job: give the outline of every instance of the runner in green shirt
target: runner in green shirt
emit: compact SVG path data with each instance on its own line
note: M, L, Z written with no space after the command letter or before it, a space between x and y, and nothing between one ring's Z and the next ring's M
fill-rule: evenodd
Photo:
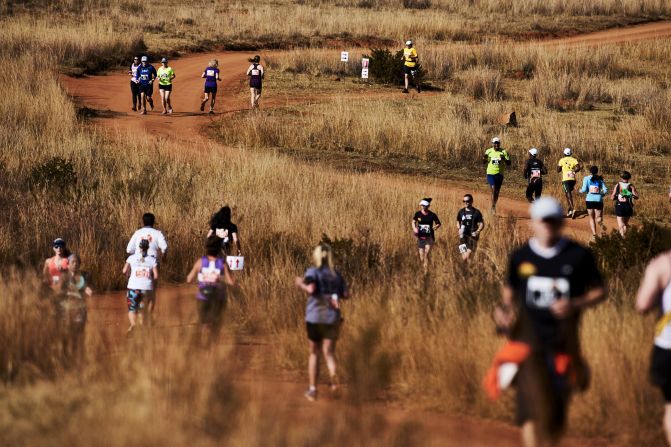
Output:
M492 205L491 210L492 214L495 214L495 210L504 177L503 175L505 170L504 164L509 165L511 164L510 157L506 150L501 148L500 140L497 136L492 139L492 147L486 150L484 159L488 162L486 174L487 174L487 181L490 186L492 194Z
M157 71L157 75L159 82L159 90L162 102L163 109L162 114L166 114L167 113L172 114L173 110L171 105L170 98L172 91L172 80L176 78L173 68L168 65L168 59L164 56L161 61L162 65Z

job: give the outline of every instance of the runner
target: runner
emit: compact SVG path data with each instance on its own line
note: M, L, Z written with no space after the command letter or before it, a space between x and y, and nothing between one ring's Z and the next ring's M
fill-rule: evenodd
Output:
M494 316L499 330L506 333L512 341L508 343L527 348L519 363L519 370L515 379L517 386L518 423L522 425L522 441L525 446L555 445L563 434L570 397L573 390L587 388L586 366L581 355L578 333L580 315L583 310L604 300L606 292L601 275L589 250L562 236L563 214L561 205L554 198L542 198L535 201L530 208L534 236L523 246L511 255L501 303L496 309Z
M590 169L590 175L583 177L583 182L579 193L587 193L586 198L586 208L588 213L590 228L592 232L592 239L595 239L597 235L597 223L604 234L607 229L603 223L603 198L608 192L604 179L598 175L598 167L593 165Z
M418 94L421 90L420 83L416 82L418 54L416 50L413 46L413 42L409 40L405 42L406 46L403 50L402 60L404 63L403 69L404 73L404 88L403 93L408 93L409 79L411 76L412 81L415 86Z
M147 254L151 243L146 239L142 239L139 244L139 252L128 257L123 269L123 274L128 277L127 294L128 317L130 324L127 332L130 334L135 328L139 316L139 322L142 323L142 310L144 307L144 299L151 297L154 293L154 284L158 279L158 264L156 258Z
M572 150L569 148L565 148L563 152L564 157L559 160L557 168L557 173L562 172L562 184L568 206L567 217L575 218L575 214L573 198L573 192L576 182L576 173L583 169L578 160L572 157Z
M157 76L156 70L150 63L149 65L147 56L142 56L141 61L141 66L136 69L136 79L139 84L139 88L141 96L141 114L146 114L146 104L149 103L150 108L153 112L154 106L152 97L153 95L153 83Z
M441 222L436 214L429 210L432 198L424 198L419 203L420 207L420 211L416 212L413 217L412 224L413 233L418 239L418 245L419 257L424 269L425 274L428 273L429 255L432 248L435 242L435 230L441 227Z
M313 256L314 266L307 269L303 277L295 277L295 284L298 289L309 295L306 308L306 315L305 319L310 352L308 368L309 376L309 387L304 395L309 400L314 402L317 398L317 384L319 364L319 354L321 349L326 361L330 379L330 388L332 393L336 393L338 389L335 352L340 326L342 321L340 300L348 298L347 286L339 272L334 269L332 249L328 244L321 244L314 249Z
M66 243L62 238L58 238L53 241L53 246L54 256L47 259L44 264L43 273L45 283L53 290L57 292L60 288L62 275L68 270L68 258L71 254L66 245Z
M130 66L128 73L130 76L130 86L132 97L132 111L137 111L137 109L140 105L141 98L139 86L139 82L137 78L137 70L140 66L140 58L137 56L135 56Z
M260 57L261 56L257 55L251 60L252 64L248 69L246 73L250 80L251 104L251 108L259 108L259 100L261 95L262 89L262 84L265 74L264 69L262 65L260 65Z
M218 236L222 242L222 248L225 255L232 255L232 244L235 243L237 250L237 256L241 256L241 246L237 226L231 222L231 208L228 206L224 206L216 213L212 217L210 221L210 229L207 235L208 238L214 235Z
M147 255L154 258L158 266L167 254L168 247L166 239L162 232L154 227L155 223L155 216L151 213L145 213L142 218L143 222L143 227L134 232L127 246L126 251L127 254L137 254L141 252L140 247L141 242L146 240L148 243ZM151 318L154 312L156 295L153 292L145 297L146 305L148 312L147 317ZM152 290L156 288L158 284L154 284Z
M655 336L650 368L650 376L653 383L661 389L664 400L664 408L663 425L668 445L671 446L671 251L667 251L651 261L647 267L638 291L636 301L636 308L642 314L658 309L660 316L655 328Z
M457 225L459 232L459 251L463 260L467 262L474 251L476 250L478 237L484 227L484 221L481 212L477 209L473 207L473 198L471 194L465 194L463 198L464 208L460 209L457 216Z
M204 256L197 260L187 277L187 283L192 283L194 279L198 279L198 288L197 299L199 320L201 324L208 328L211 335L218 334L221 324L222 314L226 306L226 290L224 284L233 286L235 282L226 263L225 258L221 256L222 240L216 236L209 236L206 242Z
M172 80L176 78L173 68L168 65L168 59L164 56L161 61L162 65L157 71L157 75L159 82L159 92L161 97L163 109L162 114L171 113L173 112L170 99L172 91Z
M201 103L200 111L204 111L206 102L210 99L210 108L209 113L213 115L217 91L217 82L220 81L218 65L218 60L214 59L209 61L208 66L201 75L201 78L205 78L204 91L204 98Z
M541 197L543 185L542 179L542 175L547 174L547 170L542 160L537 158L538 152L537 148L531 148L529 151L529 157L526 162L523 174L525 179L528 181L528 185L526 189L526 197L529 203L531 203L536 199Z
M496 211L496 206L501 188L504 178L504 172L505 168L501 163L502 160L506 165L511 165L510 157L506 150L501 148L500 143L500 138L494 137L491 141L492 147L486 150L484 160L488 161L487 172L487 181L491 189L492 195L492 204L491 211L494 215Z
M630 183L631 175L628 171L623 171L618 182L615 186L611 195L611 200L615 201L615 210L619 231L622 237L625 237L629 227L629 221L634 213L634 199L638 200L639 196L636 189L633 184Z
M64 332L64 350L66 354L80 358L83 353L83 347L85 327L87 319L87 308L84 296L92 296L92 290L88 285L85 277L80 270L81 260L77 254L71 254L68 258L68 271L63 274L60 292L59 309L62 320Z

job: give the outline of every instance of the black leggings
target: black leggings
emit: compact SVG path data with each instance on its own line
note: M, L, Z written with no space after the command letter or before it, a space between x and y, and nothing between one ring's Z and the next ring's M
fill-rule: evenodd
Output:
M526 190L526 197L529 202L531 202L535 199L537 199L541 197L543 185L542 183L542 179L539 178L538 180L529 183Z
M141 105L140 104L141 98L139 84L136 83L132 81L130 83L132 98L133 107L136 108Z

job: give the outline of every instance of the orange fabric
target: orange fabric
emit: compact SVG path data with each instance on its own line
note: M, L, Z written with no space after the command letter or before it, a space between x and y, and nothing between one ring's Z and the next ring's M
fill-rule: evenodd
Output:
M49 283L53 286L53 278L61 275L65 271L67 271L69 263L67 258L61 258L60 262L56 262L56 256L48 259L47 261L47 265L49 276Z
M509 341L502 346L493 359L492 365L486 374L483 382L483 386L486 393L491 400L496 400L500 395L501 391L499 388L497 373L499 366L505 363L515 363L519 365L527 359L531 352L530 346L526 343L513 341Z
M569 367L571 363L571 359L569 355L563 353L555 354L554 363L556 374L563 375L567 374Z

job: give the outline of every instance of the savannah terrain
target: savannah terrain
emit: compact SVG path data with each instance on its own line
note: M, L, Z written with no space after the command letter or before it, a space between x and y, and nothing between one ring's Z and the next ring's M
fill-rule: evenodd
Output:
M534 145L551 168L567 145L585 165L598 164L611 188L620 169L628 169L641 193L635 221L642 227L624 242L612 234L593 245L609 281L609 301L585 316L582 337L593 374L591 390L575 399L571 412L569 445L660 445L661 398L646 380L653 321L636 316L631 302L646 259L671 244L667 228L671 111L669 24L668 1L404 1L136 2L100 1L5 2L0 7L0 146L2 219L0 223L3 304L0 308L0 430L7 445L481 445L517 445L510 396L491 404L480 390L481 378L499 344L490 318L510 250L527 236L521 170L527 149ZM339 350L345 395L342 401L301 402L307 350L302 319L304 298L292 288L292 279L308 266L310 249L323 238L331 241L352 291ZM231 291L225 330L218 342L206 347L197 337L192 289L179 286L201 249L209 215L225 203L233 205L248 266ZM98 294L91 298L84 359L76 361L64 354L49 300L44 298L36 271L56 236L63 236L82 258ZM122 268L126 241L145 210L153 211L171 246L161 270L157 324L126 340ZM495 134L512 153L499 217L485 216L487 226L475 261L466 268L459 262L453 223L463 192L476 192L475 207L488 209L481 154ZM136 53L175 56L174 117L131 115L125 66ZM396 50L407 37L416 40L428 91L403 97L396 86L358 81L358 57L380 47ZM420 275L409 226L418 198L429 195L443 224L429 277ZM219 59L224 79L214 119L197 114L201 70L212 54ZM244 76L248 57L259 52L268 71L260 111L250 114ZM567 231L586 244L589 237L586 221L577 218ZM502 127L499 115L515 110L520 127ZM632 33L618 27L647 22L657 31ZM549 175L545 192L559 198L559 177ZM576 35L609 29L596 43ZM352 62L343 67L337 60L341 49L350 49Z

